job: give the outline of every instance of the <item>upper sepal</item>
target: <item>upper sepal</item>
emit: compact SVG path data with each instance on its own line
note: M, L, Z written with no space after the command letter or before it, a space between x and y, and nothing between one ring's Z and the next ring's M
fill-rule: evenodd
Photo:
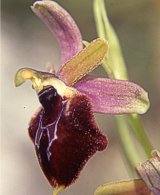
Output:
M81 34L78 27L73 19L67 11L65 10L59 5L56 2L48 0L44 0L40 1L36 1L31 7L33 11L46 25L50 30L53 34L54 33L60 45L62 54L62 64L63 64L80 51L83 47Z

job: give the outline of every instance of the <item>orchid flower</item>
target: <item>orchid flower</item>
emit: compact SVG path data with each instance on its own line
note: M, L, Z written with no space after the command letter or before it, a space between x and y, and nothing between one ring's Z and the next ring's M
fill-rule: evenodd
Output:
M129 81L115 80L104 78L99 78L87 76L91 71L98 67L102 62L108 51L108 43L102 39L97 39L91 42L87 47L83 48L82 36L75 22L72 18L63 8L53 1L45 0L35 2L32 8L34 12L48 27L58 40L62 50L62 63L58 70L54 73L38 71L30 68L23 68L17 71L15 78L15 85L18 86L22 84L27 80L31 80L33 89L35 89L42 107L40 109L31 120L28 131L35 148L39 163L45 175L50 183L57 191L65 188L73 183L78 177L80 172L89 159L98 151L103 151L106 147L108 142L106 136L102 134L95 120L93 113L121 114L124 113L145 113L148 108L149 104L147 93L139 86Z

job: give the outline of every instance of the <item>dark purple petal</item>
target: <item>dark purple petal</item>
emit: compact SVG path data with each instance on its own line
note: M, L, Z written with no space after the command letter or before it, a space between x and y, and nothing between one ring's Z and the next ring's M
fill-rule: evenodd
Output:
M75 86L79 91L85 94L89 97L92 104L93 112L104 113L116 114L131 113L138 113L140 114L145 113L149 106L149 102L147 93L139 86L129 81L115 80L103 78L86 78L76 83Z
M73 19L69 14L69 13L56 3L57 2L46 0L42 0L44 1L36 1L31 8L32 8L33 12L43 21L50 30L53 34L54 33L60 44L62 52L62 64L69 60L72 57L80 51L83 47L81 34L78 27Z
M36 151L39 162L42 169L45 175L50 183L53 187L66 187L73 183L77 178L81 170L88 160L96 151L100 151L105 149L107 145L107 140L105 136L100 132L93 115L91 111L91 106L89 101L87 97L83 94L77 93L70 99L62 99L62 97L58 95L57 91L52 87L48 87L39 93L39 99L43 107L30 122L29 130L29 134L35 146Z

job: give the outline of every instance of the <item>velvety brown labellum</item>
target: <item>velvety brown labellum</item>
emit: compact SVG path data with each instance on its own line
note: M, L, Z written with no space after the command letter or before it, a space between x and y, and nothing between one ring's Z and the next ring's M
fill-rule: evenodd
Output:
M30 122L29 134L35 146L36 152L41 166L44 173L52 186L56 187L59 186L63 186L67 187L78 177L79 173L88 160L96 151L100 151L105 149L107 145L107 141L105 136L101 134L97 126L93 115L91 111L91 106L89 101L87 97L83 94L79 93L70 99L62 99L62 97L58 95L56 90L52 87L48 87L39 93L39 99L43 107Z

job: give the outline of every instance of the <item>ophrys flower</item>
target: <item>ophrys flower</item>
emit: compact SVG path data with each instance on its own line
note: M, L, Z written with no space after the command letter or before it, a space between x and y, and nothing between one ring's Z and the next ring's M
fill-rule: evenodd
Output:
M90 43L87 47L83 49L82 40L80 32L74 21L66 11L53 1L46 0L36 2L32 7L33 11L45 22L51 31L55 33L60 43L62 50L62 64L58 71L54 73L44 72L37 71L29 68L23 68L17 71L15 82L16 86L20 85L28 79L32 80L32 86L36 91L40 102L42 106L32 119L29 126L29 134L34 144L39 162L45 175L52 186L59 189L64 188L73 183L78 176L81 170L88 160L96 151L100 151L105 149L107 145L107 139L100 131L95 121L93 112L117 114L128 113L144 113L148 107L148 100L147 93L139 86L128 81L113 80L105 78L86 77L87 74L101 64L108 50L108 45L106 41L102 39L97 39Z

